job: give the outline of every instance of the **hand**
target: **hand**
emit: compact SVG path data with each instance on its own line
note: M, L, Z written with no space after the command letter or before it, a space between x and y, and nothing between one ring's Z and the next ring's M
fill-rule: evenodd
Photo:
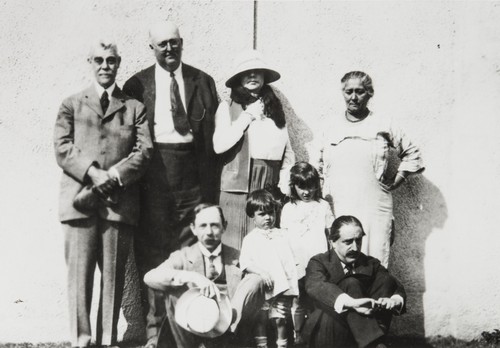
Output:
M200 274L193 272L193 277L191 280L192 283L194 283L196 287L200 288L200 293L204 296L210 298L216 297L216 298L219 302L220 298L220 292L218 288L215 283L214 283L204 276Z
M110 178L107 171L98 168L93 165L91 166L90 166L87 172L87 176L92 180L93 185L97 187L105 183Z
M396 174L396 175L392 180L388 181L382 180L384 181L380 183L382 187L388 191L392 191L398 188L406 179L406 178L409 174L409 173L405 171L401 171Z
M102 198L106 198L112 195L114 192L119 186L118 180L110 178L100 185L96 187L97 194Z
M345 302L344 305L345 308L352 309L361 314L367 316L371 314L374 310L374 308L375 300L370 298L363 298L357 299L351 298Z
M271 277L267 272L262 272L260 275L262 278L266 287L268 290L272 290L274 285L273 279Z
M255 102L247 106L246 110L244 111L246 112L252 116L253 120L257 119L255 118L260 118L263 116L264 110L264 106L261 100L260 99Z
M394 299L390 298L379 298L375 303L375 309L395 310L399 309L401 305L402 304L398 301Z

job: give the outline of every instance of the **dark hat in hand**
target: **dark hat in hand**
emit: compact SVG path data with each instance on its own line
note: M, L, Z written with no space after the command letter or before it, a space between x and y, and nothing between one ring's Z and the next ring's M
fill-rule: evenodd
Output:
M98 208L99 198L95 192L94 194L94 186L91 184L83 187L79 193L74 197L73 204L74 208L80 211L89 211Z

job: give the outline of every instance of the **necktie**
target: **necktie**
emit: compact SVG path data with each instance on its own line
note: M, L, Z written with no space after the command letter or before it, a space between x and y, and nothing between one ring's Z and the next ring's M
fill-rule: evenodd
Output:
M189 124L188 124L186 112L182 103L178 84L175 78L175 74L172 72L170 72L171 79L170 92L170 97L172 114L175 131L176 130L179 134L183 135L187 134L190 128Z
M110 102L109 101L108 94L106 90L105 90L100 99L100 103L104 114L106 114L106 112Z
M354 274L354 270L353 272L354 266L351 264L346 264L345 266L346 272L346 276L350 276L350 275Z
M209 263L207 271L207 278L212 281L218 277L219 275L216 269L215 270L214 259L217 257L213 255L212 255L208 257Z

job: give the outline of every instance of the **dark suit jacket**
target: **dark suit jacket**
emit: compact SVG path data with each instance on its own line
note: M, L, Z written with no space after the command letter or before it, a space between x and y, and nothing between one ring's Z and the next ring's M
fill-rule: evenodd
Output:
M312 299L315 306L315 309L308 320L307 325L308 329L312 329L320 315L324 311L331 313L336 313L334 308L335 302L340 294L345 293L336 285L346 277L340 259L333 249L324 253L314 256L309 262L306 271L305 286L307 295ZM379 260L375 258L361 254L355 264L354 272L356 277L361 279L369 285L373 283L378 276L387 275L388 271L381 265ZM402 296L406 304L406 294L403 286L393 277L398 285L397 290L393 293ZM400 313L405 311L405 306Z
M205 267L202 253L197 242L196 244L183 248L172 253L167 260L162 263L157 269L161 271L165 278L170 280L172 286L188 285L190 288L192 285L182 283L182 274L178 271L193 271L205 276ZM236 289L242 277L242 273L238 266L239 264L239 251L222 243L222 258L226 279L226 283L228 287L228 294L231 299L234 294Z
M145 107L140 103L127 96L116 86L110 98L110 104L104 115L95 86L91 86L87 89L69 97L64 100L59 110L54 131L54 144L57 163L63 170L60 192L60 202L59 215L61 222L84 218L97 214L106 220L122 222L133 225L137 223L139 212L139 195L137 181L144 172L151 156L152 144L146 118ZM117 197L118 203L112 207L102 207L94 212L83 212L76 210L73 206L73 199L85 184L89 184L90 180L86 176L87 170L93 164L106 171L114 165L125 188L120 189Z
M200 70L183 63L182 70L184 80L186 108L188 119L194 139L198 164L203 202L215 202L219 184L216 173L217 169L213 147L213 135L215 127L215 115L218 105L218 99L215 84L212 77ZM151 135L155 140L154 129L156 92L155 75L155 64L131 77L124 85L124 92L145 104Z

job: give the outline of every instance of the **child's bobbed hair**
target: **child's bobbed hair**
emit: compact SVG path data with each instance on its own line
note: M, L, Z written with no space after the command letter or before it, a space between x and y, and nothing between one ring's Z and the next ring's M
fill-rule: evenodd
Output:
M278 203L274 198L271 193L266 190L262 189L258 189L250 193L247 200L246 207L246 213L250 218L254 217L255 212L260 211L266 211L264 212L272 211L276 212L278 208Z
M290 198L292 203L295 203L298 199L300 202L300 198L297 193L295 186L297 186L300 188L306 188L313 189L312 195L312 199L316 201L320 200L322 196L321 190L319 173L312 165L307 162L302 161L297 163L290 169L290 180L289 184L290 188Z

